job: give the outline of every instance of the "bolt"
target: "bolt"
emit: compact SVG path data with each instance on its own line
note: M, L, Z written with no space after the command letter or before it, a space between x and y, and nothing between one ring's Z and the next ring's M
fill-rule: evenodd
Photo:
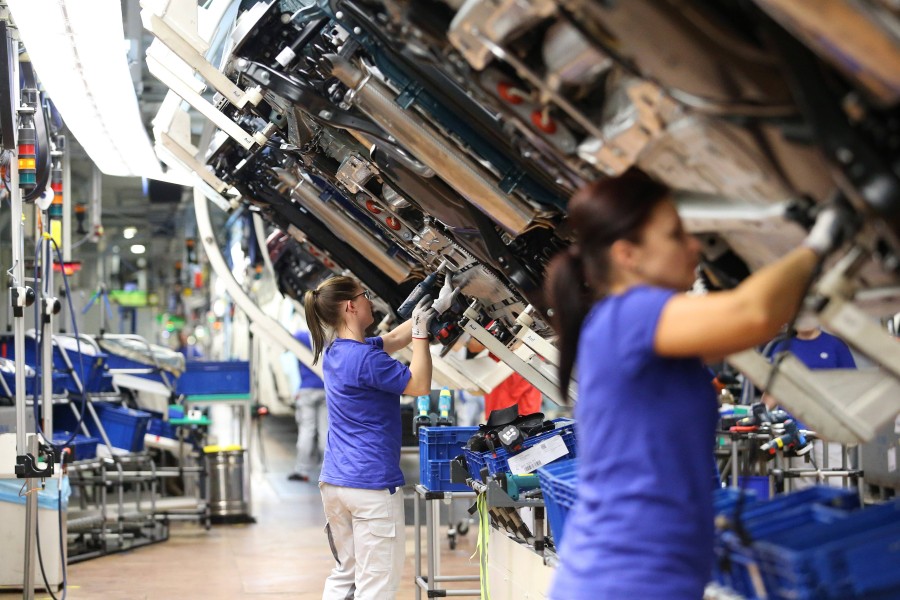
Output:
M411 239L412 237L411 233L407 231L403 231L401 234L402 238L407 241Z
M836 150L836 157L842 164L846 165L853 161L854 156L851 150L845 147L841 147Z
M336 19L341 20L339 19L343 19L344 15L342 11L338 11L335 15Z
M353 28L353 32L354 34L359 35L362 33L362 29L358 26Z

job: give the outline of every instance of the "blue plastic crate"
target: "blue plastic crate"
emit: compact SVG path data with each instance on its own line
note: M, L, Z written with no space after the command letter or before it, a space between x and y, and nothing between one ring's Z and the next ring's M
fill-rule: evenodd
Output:
M157 417L152 417L149 422L147 430L148 435L172 439L177 439L177 427L162 419Z
M87 353L88 343L83 343L82 347L85 351L82 355L82 362L77 361L79 354L76 349L67 349L67 353L73 364L73 368L85 385L85 390L91 392L105 392L113 390L112 379L108 372L107 355L101 352L94 356ZM65 364L59 346L53 345L54 394L61 394L66 391L77 393L78 389ZM37 364L37 345L34 337L26 337L24 355L26 364L33 365ZM15 354L12 337L0 336L0 345L7 343L7 350L6 357L13 359ZM82 365L84 370L82 374Z
M102 403L94 404L100 420L112 446L132 452L142 451L144 446L144 438L152 415L146 412ZM86 419L89 429L93 435L99 436L99 431L91 419Z
M469 438L478 431L478 427L419 427L420 467L420 483L432 491L469 491L468 487L463 484L451 484L450 479L450 461L457 456L464 453L464 447Z
M451 483L451 460L437 460L426 463L424 469L420 464L420 483L431 491L452 491L469 492L472 490L465 483Z
M60 373L53 373L51 387L53 395L57 395L65 393L66 387L67 376ZM34 396L36 390L42 393L41 380L35 375L30 376L26 375L25 380L25 394L28 396ZM16 393L15 373L0 372L12 394Z
M568 459L554 462L537 470L545 505L547 517L552 537L557 548L561 545L565 523L569 510L573 507L577 499L577 459Z
M176 393L186 395L231 394L246 394L250 392L250 373L248 361L188 361L184 372L176 383Z
M80 353L76 350L67 349L66 353L72 364L72 368L82 382L84 391L94 393L110 392L114 390L111 374L109 372L108 355L99 351L96 355L91 355L84 352ZM67 367L59 348L54 348L54 368L58 371L64 373L66 377L66 389L73 393L78 393L78 388L74 380L67 371Z
M738 502L742 502L742 509L756 502L758 499L755 491L747 489L721 488L713 491L713 509L715 514L725 513L726 515L733 511Z
M767 590L772 598L786 598L835 600L857 598L900 597L900 500L847 514L846 518L829 524L812 524L773 534L755 545Z
M485 460L484 455L487 453L476 452L468 449L464 449L464 453L470 477L476 480L481 480L481 471L485 464Z
M89 459L96 457L96 448L100 440L97 438L87 437L78 433L68 445L72 452L73 460L77 461ZM66 442L71 435L71 432L65 431L54 431L53 442L56 445L60 445Z
M555 426L554 430L526 439L521 450L517 454L557 435L561 435L569 454L557 459L575 458L577 454L575 428L575 421L571 419L561 418L554 420ZM508 461L511 455L504 449L500 448L482 454L488 471L492 475L509 471Z
M859 507L859 501L855 491L826 487L814 487L795 493L778 496L769 501L752 503L743 507L740 513L741 524L751 540L755 542L804 526L827 524L847 518L850 510ZM716 561L713 575L719 583L733 589L748 598L758 598L757 587L764 584L760 565L762 560L758 553L758 544L747 545L731 530L717 532L715 551ZM734 518L735 502L730 507L717 511L720 516L730 520Z

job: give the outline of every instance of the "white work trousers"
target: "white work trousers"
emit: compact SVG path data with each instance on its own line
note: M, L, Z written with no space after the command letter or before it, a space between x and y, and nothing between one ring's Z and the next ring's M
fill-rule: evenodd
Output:
M294 472L309 477L314 475L313 471L320 465L324 454L328 425L328 419L325 395L325 390L321 388L302 388L295 394L295 416L298 428L298 436L296 446L296 459Z
M326 518L326 532L336 564L326 581L322 600L391 600L396 597L405 559L405 516L402 490L396 487L393 493L388 489L374 490L343 487L319 482Z

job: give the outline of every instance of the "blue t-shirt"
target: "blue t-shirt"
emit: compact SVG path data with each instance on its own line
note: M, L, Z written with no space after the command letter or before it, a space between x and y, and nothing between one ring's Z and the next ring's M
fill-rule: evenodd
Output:
M848 346L840 339L821 330L817 337L809 340L796 338L785 339L775 344L770 353L770 360L773 360L781 352L788 351L793 354L808 368L812 370L825 369L855 369L856 365ZM800 429L810 429L807 425L795 417L791 415Z
M848 347L841 339L822 331L816 338L808 340L796 338L780 341L772 348L771 355L773 357L786 350L793 354L805 365L810 369L827 369L856 368L856 364Z
M405 481L399 466L401 446L401 417L399 397L406 387L411 376L409 368L385 353L382 337L373 337L364 343L339 337L325 350L323 367L329 423L328 432L320 481L339 486L368 489L383 489L402 486Z
M300 377L299 389L310 389L308 388L320 389L324 387L324 383L318 375L307 367L302 361L298 360L298 366ZM312 345L310 341L310 336L308 331L299 331L293 336L299 341L307 347L311 349Z
M551 589L550 598L558 600L637 598L644 600L700 600L710 578L713 561L712 463L718 406L710 375L700 359L675 359L656 356L653 346L659 315L674 291L642 286L601 300L592 308L582 327L578 351L579 398L574 411L578 423L579 497L568 516L559 555L561 563Z

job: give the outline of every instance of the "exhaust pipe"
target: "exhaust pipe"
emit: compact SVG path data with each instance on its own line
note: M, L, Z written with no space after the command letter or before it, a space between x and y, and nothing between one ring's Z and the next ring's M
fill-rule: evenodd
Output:
M323 68L353 90L347 99L354 104L373 121L394 137L417 158L466 199L509 232L518 235L527 230L535 214L526 204L517 198L505 193L494 183L484 168L466 157L439 136L420 118L411 111L403 110L393 101L391 93L385 85L354 67L349 61L335 54L327 54L324 58Z
M410 274L410 267L390 257L382 247L328 204L320 200L318 191L312 185L285 169L275 168L273 170L280 181L290 188L290 197L308 210L319 220L353 247L369 261L397 283L406 280Z

